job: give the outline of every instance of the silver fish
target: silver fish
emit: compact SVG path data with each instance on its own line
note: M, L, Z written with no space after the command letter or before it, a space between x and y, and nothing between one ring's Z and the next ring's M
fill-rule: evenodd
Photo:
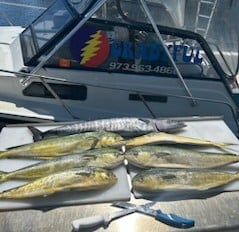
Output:
M132 185L135 190L149 192L157 192L165 190L173 191L180 190L199 190L197 191L204 190L209 190L209 189L223 186L231 182L239 179L239 173L232 173L224 171L211 169L171 169L154 168L142 171L133 177L132 181Z
M146 134L152 132L156 132L160 131L165 132L172 132L180 129L186 127L186 124L180 121L173 120L167 119L160 119L142 118L124 117L122 118L100 119L101 120L88 121L82 122L66 125L49 130L45 132L41 132L35 128L29 127L33 134L36 140L43 138L54 136L60 136L74 134L83 132L96 131L102 130L117 133L123 136L136 136Z

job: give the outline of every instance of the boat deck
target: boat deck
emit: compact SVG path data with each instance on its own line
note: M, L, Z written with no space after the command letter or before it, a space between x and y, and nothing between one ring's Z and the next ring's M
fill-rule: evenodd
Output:
M219 190L205 194L191 195L186 195L181 198L176 198L169 195L158 194L157 199L157 204L152 207L156 209L159 208L164 212L177 214L183 217L190 218L195 220L195 227L186 230L189 231L238 231L239 227L238 219L239 217L239 204L236 203L239 201L239 181L236 181ZM110 206L110 202L104 200L97 202L71 202L71 204L65 204L67 201L60 202L57 208L51 206L47 207L44 203L47 198L42 198L38 203L45 206L42 210L37 209L32 200L32 207L21 207L16 210L12 206L17 202L11 202L8 209L2 209L0 213L0 221L1 227L0 231L16 231L20 232L31 231L45 232L46 231L54 231L61 232L72 231L71 222L76 219L106 213L114 212L120 210ZM213 141L217 141L230 142L237 145L230 146L236 154L239 149L239 142L221 118L216 120L192 121L186 121L188 127L179 134L205 139L209 139ZM107 228L93 229L86 229L80 231L112 231L116 232L127 231L143 232L144 231L182 231L182 229L176 229L161 223L150 217L137 213L132 214L111 222ZM10 127L4 128L1 134L2 138L2 146L3 144L4 136L14 129L16 136L20 130L25 130L23 126L19 127ZM131 192L130 197L132 202L138 204L143 204L149 201L140 197ZM239 165L235 164L227 167L228 170L238 171ZM70 193L65 193L65 197L70 199ZM131 176L127 179L124 175L125 181L129 181ZM14 144L14 137L10 143ZM214 151L214 149L205 149L209 151ZM16 145L20 141L15 141Z
M20 121L25 122L39 122L50 121L54 121L54 117L47 115L39 114L32 111L23 107L20 107L16 106L16 104L9 102L4 101L0 101L0 107L1 111L0 114L0 119L3 121L10 122L8 121L14 120L20 122Z

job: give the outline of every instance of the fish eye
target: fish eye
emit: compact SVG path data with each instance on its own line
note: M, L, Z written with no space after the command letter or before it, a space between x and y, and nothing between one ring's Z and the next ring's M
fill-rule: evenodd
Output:
M132 156L138 156L139 153L137 152L132 152Z
M144 182L144 177L142 176L138 176L136 180L138 181L136 182Z

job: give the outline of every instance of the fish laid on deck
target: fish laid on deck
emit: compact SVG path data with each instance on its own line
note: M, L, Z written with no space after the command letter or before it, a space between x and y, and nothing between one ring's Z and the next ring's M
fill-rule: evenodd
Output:
M112 171L99 168L87 167L82 168L78 168L56 173L51 175L46 176L38 179L22 186L5 191L0 193L0 199L18 199L36 197L41 196L45 196L62 191L74 189L78 191L97 190L107 188L113 185L117 182L117 178Z
M148 145L146 146L141 146L132 148L125 153L125 156L129 163L135 166L142 168L158 167L173 168L213 168L223 166L234 163L239 162L239 155L228 154L220 153L216 153L202 152L191 149L186 149L173 146L157 145L158 146Z
M28 144L24 145L18 147L10 148L5 151L0 152L0 159L5 158L14 158L18 157L47 159L54 157L59 156L81 152L89 150L95 148L107 147L119 142L124 139L119 135L111 132L97 131L99 132L85 132L85 133L47 139L33 143Z
M219 170L211 169L175 169L155 168L145 170L138 173L137 175L133 177L132 181L132 185L134 189L140 191L153 192L157 192L165 190L173 191L176 190L207 190L213 188L222 186L239 179L239 173L232 173Z
M114 132L119 134L123 136L136 136L153 132L163 131L164 132L172 132L180 129L186 127L186 124L180 121L173 120L167 119L161 119L139 118L133 118L128 117L124 118L119 118L103 119L91 121L82 122L66 125L49 130L45 132L41 132L35 128L29 127L33 134L34 140L39 140L43 138L54 136L60 136L79 133L83 132L94 131L105 131Z
M7 181L13 179L34 179L49 175L58 172L84 166L90 166L104 168L108 169L112 169L123 163L124 157L120 151L115 149L107 148L100 148L84 152L80 154L74 154L56 158L51 160L43 161L39 163L14 171L10 172L0 172L0 182Z
M200 139L189 137L161 132L157 132L153 133L150 133L146 135L139 136L128 140L129 141L124 142L125 147L132 147L150 144L185 144L189 145L206 146L211 146L220 148L224 148L224 147L232 144L220 142L216 142Z

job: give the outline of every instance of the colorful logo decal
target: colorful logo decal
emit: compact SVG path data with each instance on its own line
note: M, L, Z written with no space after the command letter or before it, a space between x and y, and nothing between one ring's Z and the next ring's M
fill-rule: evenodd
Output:
M109 42L105 32L101 30L97 30L97 29L91 26L86 26L82 28L72 37L71 44L71 50L72 58L75 60L79 61L79 62L82 66L89 67L97 67L105 62L109 55L110 49Z

